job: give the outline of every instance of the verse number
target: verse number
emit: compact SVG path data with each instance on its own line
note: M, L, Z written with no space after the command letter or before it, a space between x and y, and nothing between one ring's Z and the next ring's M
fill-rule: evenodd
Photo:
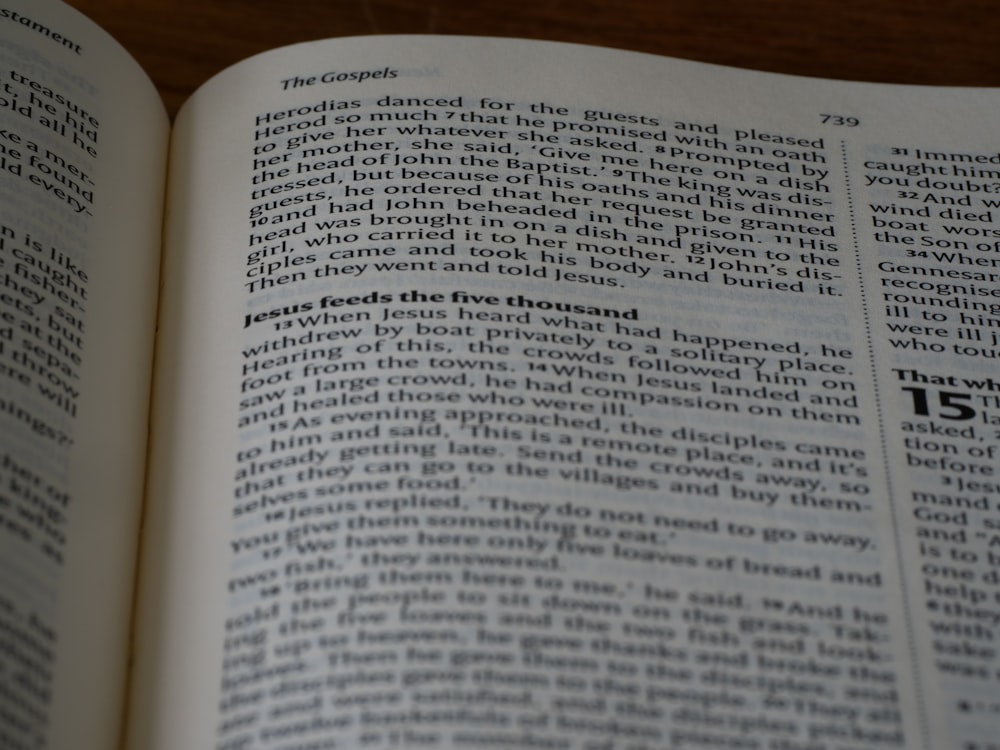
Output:
M821 123L839 126L854 127L859 126L861 122L859 118L851 116L847 116L835 114L820 113Z
M937 393L938 407L936 416L951 420L965 420L972 419L976 414L975 408L963 402L972 398L972 394L941 391ZM923 388L909 387L904 387L903 390L910 392L912 397L915 415L924 416L932 416L931 412L930 401L927 390Z

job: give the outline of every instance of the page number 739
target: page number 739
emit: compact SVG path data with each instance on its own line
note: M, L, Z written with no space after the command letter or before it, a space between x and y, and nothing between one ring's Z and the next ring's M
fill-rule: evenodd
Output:
M861 124L860 118L836 114L820 113L821 123L837 126L855 127Z

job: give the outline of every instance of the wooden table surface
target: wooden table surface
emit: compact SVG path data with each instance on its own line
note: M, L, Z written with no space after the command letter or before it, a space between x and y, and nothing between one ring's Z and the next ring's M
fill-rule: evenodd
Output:
M217 71L250 55L281 45L324 37L387 33L431 33L531 37L602 45L731 65L805 75L906 83L1000 86L1000 2L989 0L659 0L67 0L112 33L143 65L159 88L172 114L194 89Z

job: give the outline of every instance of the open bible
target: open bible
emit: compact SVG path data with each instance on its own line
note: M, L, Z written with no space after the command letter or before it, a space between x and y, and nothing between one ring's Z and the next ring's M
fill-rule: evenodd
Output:
M4 748L543 748L639 750L670 748L996 748L1000 725L1000 282L1000 96L997 92L796 79L604 49L529 41L415 36L331 40L280 49L244 62L204 84L170 125L152 84L112 39L62 3L7 1L0 14L0 743Z

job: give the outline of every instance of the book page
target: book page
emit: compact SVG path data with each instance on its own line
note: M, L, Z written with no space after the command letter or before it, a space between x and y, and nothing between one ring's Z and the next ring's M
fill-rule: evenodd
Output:
M6 2L0 10L0 493L0 745L6 748L111 748L117 744L123 710L131 606L143 486L168 122L154 88L120 46L77 12L57 2Z
M572 748L927 748L973 746L996 738L997 632L997 350L997 94L800 80L603 50L500 40L407 38L342 40L282 50L247 62L211 81L183 110L176 129L165 289L164 356L177 370L157 393L151 541L142 574L139 669L133 748L439 747Z

